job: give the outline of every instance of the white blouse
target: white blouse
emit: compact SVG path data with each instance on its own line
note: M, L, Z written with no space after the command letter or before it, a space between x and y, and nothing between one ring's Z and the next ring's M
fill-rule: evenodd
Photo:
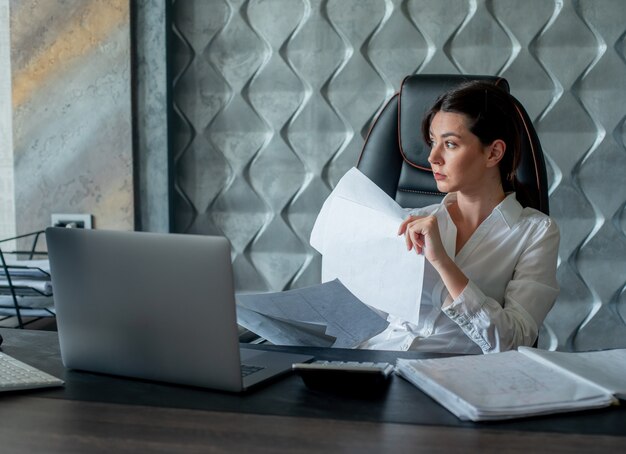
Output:
M557 226L551 218L533 208L523 208L513 194L509 194L480 225L456 256L456 228L446 207L456 200L456 194L450 192L442 203L410 211L411 215L434 215L437 219L444 248L470 281L463 292L443 310L442 306L452 299L438 274L426 260L418 325L413 324L394 316L387 316L390 324L386 330L362 344L360 348L391 350L409 350L454 353L490 353L515 349L521 345L532 346L537 337L539 328L553 305L559 292L556 274L560 234Z

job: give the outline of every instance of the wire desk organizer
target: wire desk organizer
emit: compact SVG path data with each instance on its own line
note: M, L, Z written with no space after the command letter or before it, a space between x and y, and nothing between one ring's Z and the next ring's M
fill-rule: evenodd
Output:
M3 252L0 246L0 259L1 263L0 276L4 280L0 284L0 295L9 295L12 299L12 305L0 304L0 308L9 309L14 309L17 319L19 328L24 328L24 324L21 313L22 308L18 300L21 297L37 296L46 297L52 296L52 289L49 287L44 287L33 285L36 281L43 282L50 281L50 273L42 268L35 266L8 264L4 254L16 255L14 256L28 255L28 260L32 260L35 255L47 255L47 251L36 251L38 240L45 231L38 231L0 240L0 243L32 237L33 239L31 249L27 251L7 251ZM26 283L20 278L26 276L34 280L32 284ZM47 308L43 309L52 316L55 316L54 312Z

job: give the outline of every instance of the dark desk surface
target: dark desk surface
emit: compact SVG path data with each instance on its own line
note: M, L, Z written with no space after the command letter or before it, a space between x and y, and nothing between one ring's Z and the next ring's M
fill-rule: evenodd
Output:
M2 351L65 380L65 388L0 394L0 451L5 452L44 452L126 451L139 452L156 451L173 452L255 450L265 452L311 452L328 451L367 452L408 451L417 447L424 451L527 451L600 451L626 448L626 406L501 422L483 423L462 422L419 390L399 377L394 377L386 393L365 398L335 394L307 389L298 377L292 375L250 393L242 395L66 370L61 364L56 333L0 329L4 342ZM322 359L375 360L395 361L397 357L424 357L414 353L380 352L310 348L262 347L272 349L306 351Z

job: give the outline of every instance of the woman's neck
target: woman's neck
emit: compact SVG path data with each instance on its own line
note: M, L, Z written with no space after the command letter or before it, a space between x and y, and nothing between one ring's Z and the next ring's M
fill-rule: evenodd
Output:
M457 192L455 207L454 211L460 221L467 225L472 225L477 228L491 213L496 206L504 200L505 194L501 187L496 191L490 191L484 194L468 194L461 192Z
M465 244L484 220L491 214L493 210L506 196L500 184L496 187L493 187L486 191L476 192L456 192L456 202L448 206L448 212L457 229L456 248L456 254L458 254Z

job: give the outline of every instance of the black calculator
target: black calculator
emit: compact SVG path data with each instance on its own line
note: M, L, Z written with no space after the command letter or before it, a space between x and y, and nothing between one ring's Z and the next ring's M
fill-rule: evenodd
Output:
M326 361L319 360L309 363L295 363L292 367L295 373L300 376L309 388L354 393L365 393L379 391L387 386L393 374L394 368L392 364L385 362Z

